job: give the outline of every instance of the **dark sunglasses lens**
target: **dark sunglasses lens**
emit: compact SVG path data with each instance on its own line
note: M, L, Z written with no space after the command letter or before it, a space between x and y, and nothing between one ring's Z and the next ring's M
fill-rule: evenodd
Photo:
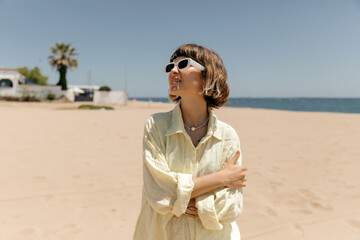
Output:
M168 73L174 68L174 64L172 63L165 66L167 67L165 69L166 73Z
M190 60L187 59L185 59L178 62L178 67L179 69L183 69L187 67L188 65L188 61Z

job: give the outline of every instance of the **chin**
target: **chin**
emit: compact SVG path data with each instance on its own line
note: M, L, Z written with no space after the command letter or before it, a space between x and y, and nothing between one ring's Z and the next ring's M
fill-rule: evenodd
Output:
M170 92L170 94L175 96L179 96L179 95L181 91L180 91L176 89L171 89L173 90L170 90L169 94Z

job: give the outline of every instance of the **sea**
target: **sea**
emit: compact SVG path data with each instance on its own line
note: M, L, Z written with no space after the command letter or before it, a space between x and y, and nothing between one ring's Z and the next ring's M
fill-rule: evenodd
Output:
M295 111L316 112L330 112L347 113L360 114L360 98L230 98L225 106L229 107L244 108L276 109L279 110ZM134 97L128 99L131 100L135 99L138 101L147 101L156 102L169 103L168 98L154 98Z

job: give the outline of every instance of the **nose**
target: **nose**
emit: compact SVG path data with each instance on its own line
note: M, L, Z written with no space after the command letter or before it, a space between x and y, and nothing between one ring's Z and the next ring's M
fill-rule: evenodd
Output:
M175 65L170 72L170 73L177 74L179 71L178 67Z

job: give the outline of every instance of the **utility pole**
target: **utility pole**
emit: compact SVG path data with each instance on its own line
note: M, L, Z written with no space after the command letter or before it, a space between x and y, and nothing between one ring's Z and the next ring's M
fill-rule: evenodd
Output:
M89 70L88 75L88 83L90 86L92 82L91 75L91 70Z
M125 74L124 87L125 101L125 106L127 103L127 64L125 64L125 68L124 71L125 69L124 74Z
M91 70L89 70L88 75L88 83L91 87L92 85L92 77ZM92 93L91 96L93 99L94 95L94 89L92 89Z

